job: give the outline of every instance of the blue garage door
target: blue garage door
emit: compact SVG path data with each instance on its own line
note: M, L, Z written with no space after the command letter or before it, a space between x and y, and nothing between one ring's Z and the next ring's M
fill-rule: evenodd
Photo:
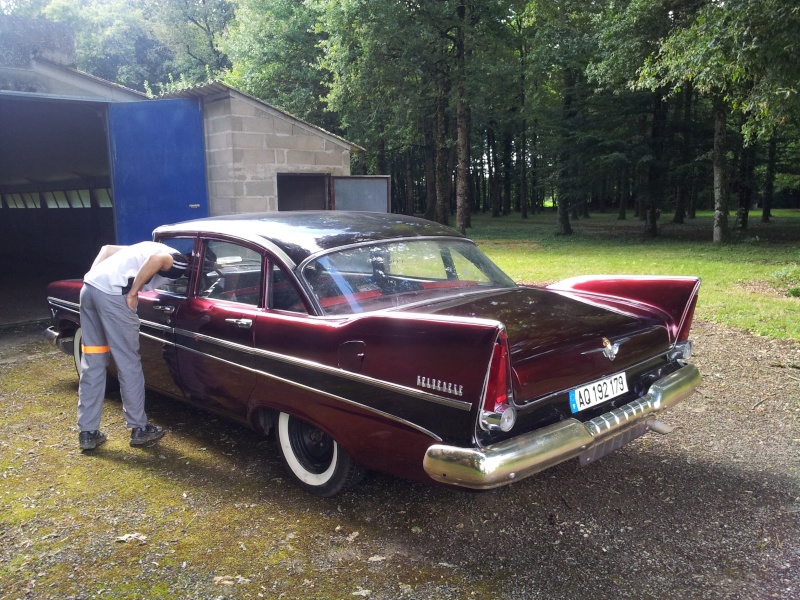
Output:
M117 244L129 244L151 239L153 229L159 225L208 216L208 204L202 112L198 99L172 99L109 104L109 127L110 163L116 226Z

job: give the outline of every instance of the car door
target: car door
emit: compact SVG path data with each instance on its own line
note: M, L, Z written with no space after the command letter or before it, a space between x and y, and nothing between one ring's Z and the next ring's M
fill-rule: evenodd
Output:
M168 281L155 290L146 292L140 292L137 311L140 321L140 352L143 370L148 387L173 396L183 397L175 345L174 318L187 299L190 285L193 281L191 269L178 280ZM194 256L195 239L191 237L175 237L158 240L183 254Z
M222 238L211 238L201 240L201 260L194 291L174 315L179 370L184 393L191 402L207 409L244 421L247 416L247 403L255 383L253 369L253 348L255 325L264 297L264 256L258 248L233 240Z

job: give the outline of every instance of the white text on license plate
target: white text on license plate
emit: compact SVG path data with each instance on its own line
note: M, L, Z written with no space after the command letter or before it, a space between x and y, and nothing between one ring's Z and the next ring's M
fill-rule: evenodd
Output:
M627 392L628 388L625 373L623 372L581 387L569 392L570 406L572 413L576 413L602 403Z

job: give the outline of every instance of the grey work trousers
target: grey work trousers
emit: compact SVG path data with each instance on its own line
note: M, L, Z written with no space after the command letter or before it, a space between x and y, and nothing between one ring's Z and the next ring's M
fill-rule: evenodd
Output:
M106 387L106 370L111 355L117 367L124 414L128 428L144 427L148 424L144 407L145 397L144 379L139 352L139 320L136 312L128 307L125 295L113 295L105 293L85 283L80 294L80 308L83 354L82 352L78 410L78 426L80 431L94 431L100 429L101 416Z

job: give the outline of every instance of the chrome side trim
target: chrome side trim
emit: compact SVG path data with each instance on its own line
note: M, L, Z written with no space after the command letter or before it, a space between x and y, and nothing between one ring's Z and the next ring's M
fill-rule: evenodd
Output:
M189 337L233 350L285 363L336 376L411 396L430 402L469 412L472 408L472 403L466 401L448 398L424 392L418 389L377 379L342 369L325 365L304 359L295 358L262 349L247 346L181 329L175 329L176 334L180 336ZM196 351L199 354L205 354Z
M373 407L328 392L324 390L281 377L260 369L253 368L184 346L179 346L174 342L140 332L140 336L159 342L172 347L179 347L183 350L244 370L308 391L354 406L417 430L438 442L442 440L441 437L429 430L414 423ZM193 334L194 337L219 346L256 355L260 354L267 357L286 358L273 353L269 353L265 351L258 351L250 347L240 345L204 335ZM328 368L329 371L334 372L338 375L345 375L350 372ZM151 326L165 330L172 329L158 324L147 322ZM364 378L373 381L378 381L370 378ZM422 393L414 395L421 397ZM186 330L179 330L186 334Z
M80 305L77 303L70 302L54 297L48 297L47 300L49 304L63 308L72 312L79 313Z
M431 478L438 482L474 489L491 489L519 480L577 456L641 423L661 411L677 404L692 394L701 381L700 373L694 365L685 365L680 369L655 382L644 396L637 400L584 423L572 418L483 448L463 447L435 444L428 449L423 460L423 468Z
M159 226L153 232L153 239L162 242L164 238L183 237L198 237L204 239L213 239L213 236L227 237L236 242L246 241L269 251L284 264L289 271L294 270L295 266L294 261L269 239L246 229L247 225L240 222L213 221L212 218L202 223L202 227L193 227L196 223L191 222Z
M422 427L414 423L377 409L325 391L318 388L313 387L280 377L265 371L248 367L214 356L184 347L183 349L195 354L201 355L226 364L232 365L256 374L264 376L272 380L277 381L339 401L352 406L355 406L393 421L415 429L437 441L441 441L442 438L429 430Z
M140 319L140 325L144 325L151 328L167 332L172 332L173 328L167 325L162 324L157 322L147 321ZM141 335L148 337L153 337L148 335L140 332ZM162 339L160 338L152 338L155 339Z

